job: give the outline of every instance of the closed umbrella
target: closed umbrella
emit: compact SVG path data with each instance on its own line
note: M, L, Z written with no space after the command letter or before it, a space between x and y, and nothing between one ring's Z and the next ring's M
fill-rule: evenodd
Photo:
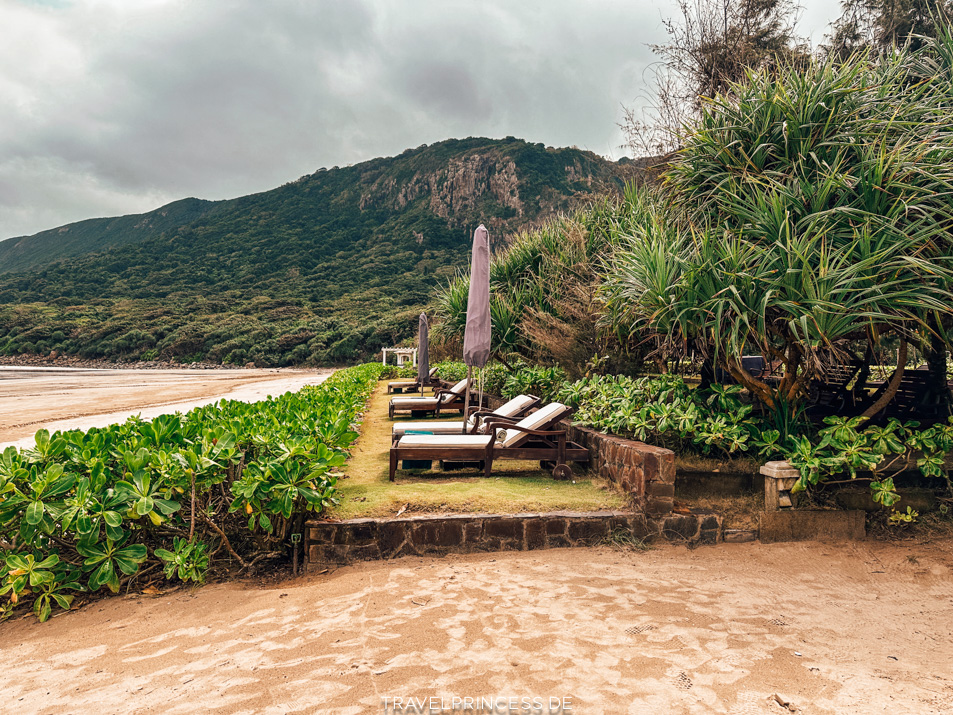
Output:
M421 313L419 317L418 332L418 381L420 385L421 395L423 395L424 385L430 383L429 347L428 346L429 324L425 313Z
M489 302L489 239L487 230L482 224L474 231L463 353L464 362L468 366L467 385L464 418L464 431L469 414L470 394L473 367L483 368L489 359L491 338L491 320ZM482 388L479 402L482 406Z

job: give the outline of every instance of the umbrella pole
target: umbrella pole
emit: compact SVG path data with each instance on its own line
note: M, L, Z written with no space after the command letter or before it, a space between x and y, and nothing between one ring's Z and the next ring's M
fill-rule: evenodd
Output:
M466 435L469 414L470 398L470 389L472 378L472 366L468 366L467 380L466 391L464 417L462 428L462 433Z
M484 368L480 368L478 383L479 387L479 391L478 410L484 408L482 403L484 395Z

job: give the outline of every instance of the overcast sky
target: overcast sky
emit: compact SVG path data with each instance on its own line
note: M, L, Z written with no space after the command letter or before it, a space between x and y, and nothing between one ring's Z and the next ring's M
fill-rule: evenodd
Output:
M621 106L638 106L650 93L652 54L647 44L665 41L661 20L674 14L675 0L267 0L0 0L0 239L32 233L85 218L143 212L187 195L216 200L269 189L325 166L345 165L452 137L512 135L552 146L578 146L615 159L622 155ZM799 31L819 43L839 4L835 0L806 0Z

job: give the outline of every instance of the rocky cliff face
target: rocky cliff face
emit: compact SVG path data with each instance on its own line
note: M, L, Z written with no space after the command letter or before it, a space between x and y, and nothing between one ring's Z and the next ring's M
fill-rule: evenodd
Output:
M483 201L490 199L502 206L513 210L520 218L523 214L523 205L520 199L520 186L515 162L510 158L490 153L473 152L463 157L452 158L444 168L429 172L417 172L408 182L400 183L391 176L383 177L374 182L361 196L359 206L363 210L371 206L385 205L398 210L423 197L429 197L429 209L437 216L447 219L469 215L479 208Z

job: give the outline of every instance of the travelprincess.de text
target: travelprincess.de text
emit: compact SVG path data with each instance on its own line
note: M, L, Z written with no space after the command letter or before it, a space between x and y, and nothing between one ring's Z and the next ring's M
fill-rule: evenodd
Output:
M465 697L461 696L443 697L396 697L382 697L383 713L413 713L418 715L451 712L471 712L489 715L570 715L572 711L572 697L515 696L501 697Z

